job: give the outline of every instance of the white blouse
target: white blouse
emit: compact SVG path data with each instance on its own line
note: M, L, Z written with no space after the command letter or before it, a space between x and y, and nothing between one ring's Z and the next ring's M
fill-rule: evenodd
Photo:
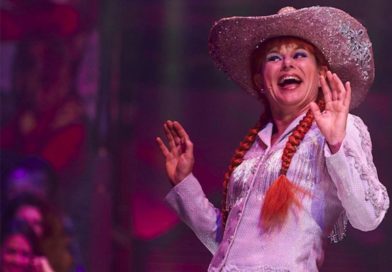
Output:
M191 174L173 188L166 197L167 201L204 244L214 255L208 271L317 271L322 264L324 255L323 242L328 236L335 243L343 238L347 220L357 229L367 231L375 229L381 222L389 205L389 199L385 187L379 182L371 153L371 141L366 127L360 118L352 115L348 116L346 136L338 153L331 154L323 136L314 122L296 151L287 174L289 180L310 192L309 195L300 196L302 207L291 207L286 221L282 228L266 234L260 226L260 215L265 193L273 181L277 179L281 164L282 153L289 135L303 117L302 115L295 119L272 147L271 145L272 123L268 123L258 134L255 142L244 158L243 162L233 172L228 189L227 204L230 211L225 230L222 234L220 211L208 201L195 177Z

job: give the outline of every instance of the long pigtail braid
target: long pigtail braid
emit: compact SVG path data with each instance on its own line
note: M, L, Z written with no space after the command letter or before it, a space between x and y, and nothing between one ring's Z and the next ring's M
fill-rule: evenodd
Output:
M259 120L253 128L251 128L240 144L235 151L230 164L224 176L223 187L222 205L221 209L223 226L224 228L228 217L229 211L227 204L228 185L232 174L236 167L241 164L246 153L250 148L254 142L256 138L257 134L263 126L267 123L270 118L269 110L266 110L261 116Z
M261 213L261 224L264 230L269 231L278 226L282 226L286 219L290 207L294 204L298 207L302 207L296 193L301 193L305 195L310 194L306 190L288 180L286 175L294 155L299 145L302 141L305 135L309 130L313 122L314 118L310 108L304 117L290 135L282 154L281 167L278 179L274 181L266 193ZM324 110L325 106L324 100L320 99L318 103L321 110Z

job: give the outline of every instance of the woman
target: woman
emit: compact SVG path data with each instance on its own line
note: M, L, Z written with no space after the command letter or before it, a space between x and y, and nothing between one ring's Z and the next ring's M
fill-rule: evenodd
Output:
M25 221L18 220L13 220L6 223L8 224L2 226L1 241L1 252L0 263L1 271L8 272L51 272L53 271L45 257L40 257L40 253L37 238L34 232Z
M27 223L34 233L38 240L39 247L45 257L40 258L44 259L47 267L58 272L65 271L71 271L72 265L72 258L69 247L70 244L69 237L65 234L63 226L55 211L49 204L33 195L27 194L22 194L7 203L7 208L4 212L2 220L4 222L9 222L13 220L20 220Z
M335 242L343 238L347 219L354 228L366 231L376 228L382 220L389 205L389 199L385 188L378 180L376 170L372 161L370 139L366 128L361 119L347 112L362 101L374 78L374 65L370 41L363 26L348 14L338 9L326 7L314 7L297 10L286 6L275 15L259 17L235 17L222 19L213 26L209 39L210 53L217 66L244 89L257 96L264 102L265 110L256 126L250 130L236 151L224 179L223 209L217 210L207 201L201 188L192 171L194 161L192 142L183 127L177 122L167 121L164 125L168 146L158 137L157 141L166 160L166 170L173 187L166 200L214 255L208 271L318 271L323 261L323 242L328 236Z

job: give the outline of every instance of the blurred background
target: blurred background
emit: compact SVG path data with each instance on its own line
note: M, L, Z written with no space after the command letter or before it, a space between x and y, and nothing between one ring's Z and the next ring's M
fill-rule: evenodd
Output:
M195 145L196 166L194 171L211 201L216 205L220 205L223 176L236 146L261 113L261 105L215 68L208 54L207 43L210 26L221 17L269 15L288 5L298 8L315 5L332 6L345 10L366 26L373 43L376 67L376 79L364 103L354 111L368 126L373 142L373 155L380 179L391 192L392 170L388 155L392 150L391 48L392 36L392 2L387 0L340 1L222 0L100 0L1 0L0 12L1 181L1 196L2 214L21 215L21 207L37 207L42 230L39 234L45 241L42 252L57 271L205 271L212 257L191 232L162 201L170 187L164 171L163 160L155 143L155 137L163 134L162 125L165 120L179 120L187 129ZM327 245L326 260L322 271L390 271L392 266L391 217L387 214L379 229L364 234L348 226L347 236L341 243Z

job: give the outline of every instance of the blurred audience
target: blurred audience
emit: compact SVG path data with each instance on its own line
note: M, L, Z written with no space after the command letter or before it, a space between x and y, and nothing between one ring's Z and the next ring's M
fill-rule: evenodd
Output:
M61 221L54 209L43 200L31 194L23 194L9 201L6 209L4 212L2 221L7 222L17 219L26 222L34 232L38 239L39 243L39 247L43 254L48 260L51 267L57 272L64 272L71 271L73 264L72 257L70 253L70 240L65 232Z
M62 211L56 204L56 193L58 184L57 175L46 161L36 156L30 156L24 159L17 159L13 161L2 153L1 170L1 210L2 222L7 222L17 218L26 221L38 236L40 248L49 261L50 265L57 272L67 271L80 272L86 271L78 240L76 236L73 220Z
M18 46L14 63L13 84L12 93L16 102L16 112L2 127L0 131L0 147L4 150L11 151L21 155L37 155L46 160L58 172L68 171L76 167L76 161L80 156L83 149L86 131L84 120L84 113L74 86L77 60L80 58L77 39L67 43L63 39L48 38L30 39L21 41Z
M2 156L2 171L1 198L3 202L11 200L21 194L28 193L38 197L38 198L45 199L51 202L54 202L57 186L57 178L56 174L49 164L48 162L36 156L30 156L26 158L17 160L18 161L12 163L8 157L3 154ZM8 169L5 167L3 168L4 165L8 165ZM3 160L8 160L7 162Z
M16 219L9 221L2 221L1 232L1 246L0 267L2 272L54 272L49 263L46 257L41 254L39 247L38 239L34 232L30 227L27 222Z
M54 204L54 199L56 195L57 181L55 173L46 161L37 157L29 157L20 161L6 169L1 169L6 173L2 173L2 208L1 212L3 221L7 222L15 218L21 219L27 222L38 236L40 242L39 245L42 251L48 258L50 265L54 268L56 272L67 271L85 271L79 247L71 219L63 214Z
M0 94L7 106L1 108L0 132L1 200L1 216L12 213L9 219L17 217L27 221L39 236L41 250L48 255L49 262L56 272L63 271L85 271L76 235L82 240L86 215L89 210L80 208L81 190L89 191L89 187L80 181L85 170L86 142L88 126L78 87L91 81L89 72L80 81L80 63L86 51L86 45L91 31L94 27L96 6L94 1L8 0L0 3L0 47L8 49L1 54L0 63L3 71L0 77ZM26 201L25 193L29 194L30 202L12 211L8 211L22 198ZM76 233L74 224L79 227Z

